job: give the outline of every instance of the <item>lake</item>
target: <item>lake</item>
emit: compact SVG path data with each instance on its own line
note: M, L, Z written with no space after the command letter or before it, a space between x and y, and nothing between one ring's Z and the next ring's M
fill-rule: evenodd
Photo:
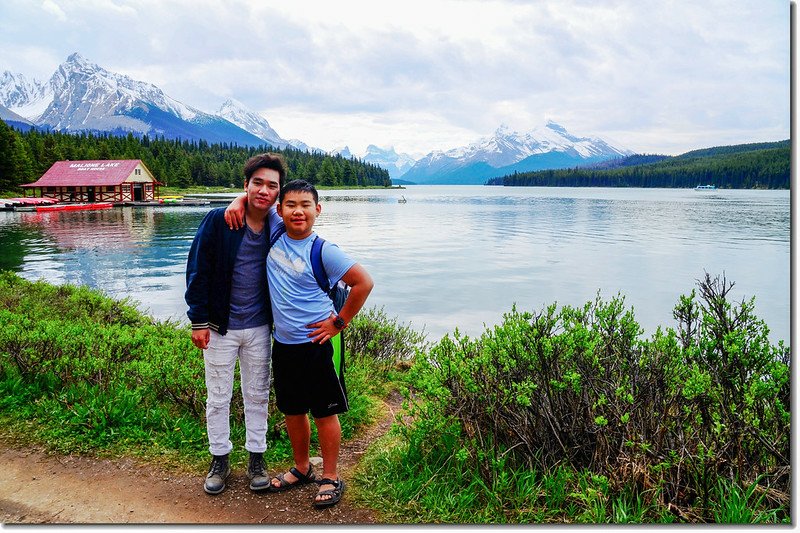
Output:
M676 327L671 312L681 294L689 294L706 272L737 283L730 294L736 302L756 296L756 314L770 326L772 342L790 339L790 191L584 188L523 188L472 186L410 186L403 190L321 191L322 212L315 227L320 235L338 244L366 267L376 282L367 306L382 306L388 315L427 333L430 341L456 329L473 337L499 322L515 303L519 310L537 311L552 303L577 306L594 299L598 291L605 300L621 292L648 336L659 326ZM156 318L185 321L185 259L198 224L210 207L175 207L130 207L101 211L37 213L0 211L0 269L10 269L31 280L42 278L53 283L86 284L117 298L130 297Z

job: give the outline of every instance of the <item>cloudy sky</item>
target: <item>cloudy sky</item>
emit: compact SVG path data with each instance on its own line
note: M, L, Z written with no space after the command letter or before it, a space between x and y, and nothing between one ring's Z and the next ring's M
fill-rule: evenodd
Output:
M347 145L358 155L371 143L418 156L463 145L490 134L502 124L521 132L554 120L578 136L600 136L634 152L673 154L716 145L779 140L789 138L790 22L788 0L532 0L474 1L468 0L336 1L298 0L0 0L0 68L45 81L73 51L107 69L158 85L171 97L204 111L215 113L226 98L234 98L263 115L283 138L295 138L327 150Z

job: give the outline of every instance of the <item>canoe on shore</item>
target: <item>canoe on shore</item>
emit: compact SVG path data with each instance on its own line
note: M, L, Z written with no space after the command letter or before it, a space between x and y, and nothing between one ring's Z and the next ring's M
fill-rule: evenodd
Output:
M35 208L37 212L64 211L92 210L107 209L113 208L113 204L109 202L102 202L100 203L89 203L67 204L45 205L40 205Z

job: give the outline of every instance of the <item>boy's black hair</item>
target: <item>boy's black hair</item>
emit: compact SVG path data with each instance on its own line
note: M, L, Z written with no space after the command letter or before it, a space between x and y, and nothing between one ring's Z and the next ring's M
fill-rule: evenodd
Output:
M279 195L278 202L281 204L287 192L297 191L302 192L308 192L312 194L315 204L318 204L319 200L318 193L313 184L305 180L299 179L295 179L285 184L281 189Z
M265 168L278 171L279 175L279 184L283 184L287 175L286 164L282 155L268 152L256 155L247 160L243 169L246 183L249 181L253 173L260 168Z

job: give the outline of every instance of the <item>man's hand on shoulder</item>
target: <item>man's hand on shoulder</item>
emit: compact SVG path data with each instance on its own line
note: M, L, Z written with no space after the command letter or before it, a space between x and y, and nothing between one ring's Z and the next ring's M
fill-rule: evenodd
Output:
M229 204L224 213L224 220L231 230L239 230L244 224L246 201L246 194L241 194Z

